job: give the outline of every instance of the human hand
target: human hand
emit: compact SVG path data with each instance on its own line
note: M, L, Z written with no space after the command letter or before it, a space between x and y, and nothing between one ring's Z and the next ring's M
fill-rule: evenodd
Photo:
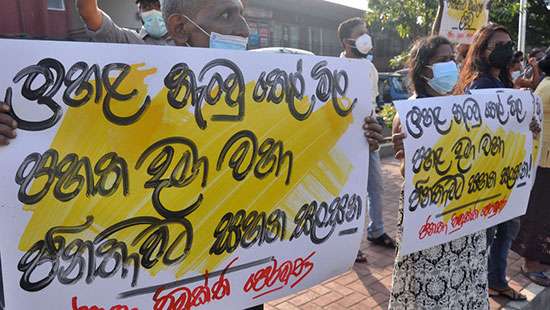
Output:
M533 57L529 58L528 62L530 66L533 66L531 67L536 68L538 65L538 61L536 57Z
M9 115L10 107L6 104L0 100L0 146L8 145L10 140L15 138L16 134L17 122Z
M383 128L378 122L375 116L370 116L365 118L363 128L364 132L364 136L365 136L369 146L370 151L374 151L378 150L384 139L382 132L383 132Z

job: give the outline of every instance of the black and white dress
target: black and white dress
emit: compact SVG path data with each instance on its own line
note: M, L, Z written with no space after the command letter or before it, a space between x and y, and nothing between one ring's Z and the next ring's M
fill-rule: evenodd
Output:
M489 309L487 274L488 259L486 245L486 234L484 229L483 231L457 240L406 256L396 258L393 275L389 309L393 310L462 309L466 310ZM399 209L399 228L398 243L401 238L403 219L403 194L402 192Z

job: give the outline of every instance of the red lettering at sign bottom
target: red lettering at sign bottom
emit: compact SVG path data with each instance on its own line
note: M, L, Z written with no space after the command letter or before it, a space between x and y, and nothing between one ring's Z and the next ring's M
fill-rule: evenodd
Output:
M210 287L208 271L207 270L204 276L204 284L198 286L193 289L191 289L184 287L177 288L164 295L162 295L164 288L158 289L153 297L154 304L153 309L156 310L187 310L207 304L215 301L219 301L231 294L230 281L225 277L226 271L239 259L237 257L227 265L216 281Z
M105 310L105 308L94 305L90 306L79 306L77 297L76 296L72 298L72 310ZM114 310L138 310L138 308L131 308L125 305L116 305L107 309Z
M507 199L503 199L489 204L485 206L482 210L482 215L487 218L491 218L501 213L507 203Z
M448 234L452 234L460 230L468 223L475 221L479 218L479 212L477 209L473 209L461 213L453 214L452 218L451 219L451 225L454 229L453 231Z
M295 277L295 281L291 284L290 288L293 288L301 282L314 268L314 263L309 260L317 253L313 252L305 258L298 258L293 262L288 260L279 265L277 260L275 258L272 266L265 267L250 275L244 286L244 291L247 293L251 291L259 292L265 289L270 289L252 298L256 299L284 288L290 281L291 277Z
M418 238L422 240L429 237L440 234L452 234L462 230L466 224L476 221L481 217L489 219L501 213L506 205L508 201L505 199L490 203L479 210L476 208L460 213L456 213L451 217L450 224L453 230L449 233L448 232L448 227L447 222L442 221L438 222L431 222L431 216L428 216L425 223L421 228L419 232Z
M422 240L426 238L426 237L430 237L434 235L445 233L446 235L447 231L447 223L443 221L437 222L431 222L431 216L428 216L425 223L421 228L419 232L419 239Z

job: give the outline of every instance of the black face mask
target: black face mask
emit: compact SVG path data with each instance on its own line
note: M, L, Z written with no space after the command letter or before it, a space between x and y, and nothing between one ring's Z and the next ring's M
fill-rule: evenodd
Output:
M352 51L355 56L359 58L368 58L366 57L370 54L364 54L359 51L355 46L352 46Z
M501 43L496 45L494 49L489 56L489 63L492 67L501 69L505 69L511 62L513 58L514 54L514 42L509 42L504 44Z

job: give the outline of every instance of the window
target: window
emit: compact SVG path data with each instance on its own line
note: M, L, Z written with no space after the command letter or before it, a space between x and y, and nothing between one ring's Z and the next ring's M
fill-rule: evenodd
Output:
M48 0L48 9L51 10L65 10L65 7L64 0Z

